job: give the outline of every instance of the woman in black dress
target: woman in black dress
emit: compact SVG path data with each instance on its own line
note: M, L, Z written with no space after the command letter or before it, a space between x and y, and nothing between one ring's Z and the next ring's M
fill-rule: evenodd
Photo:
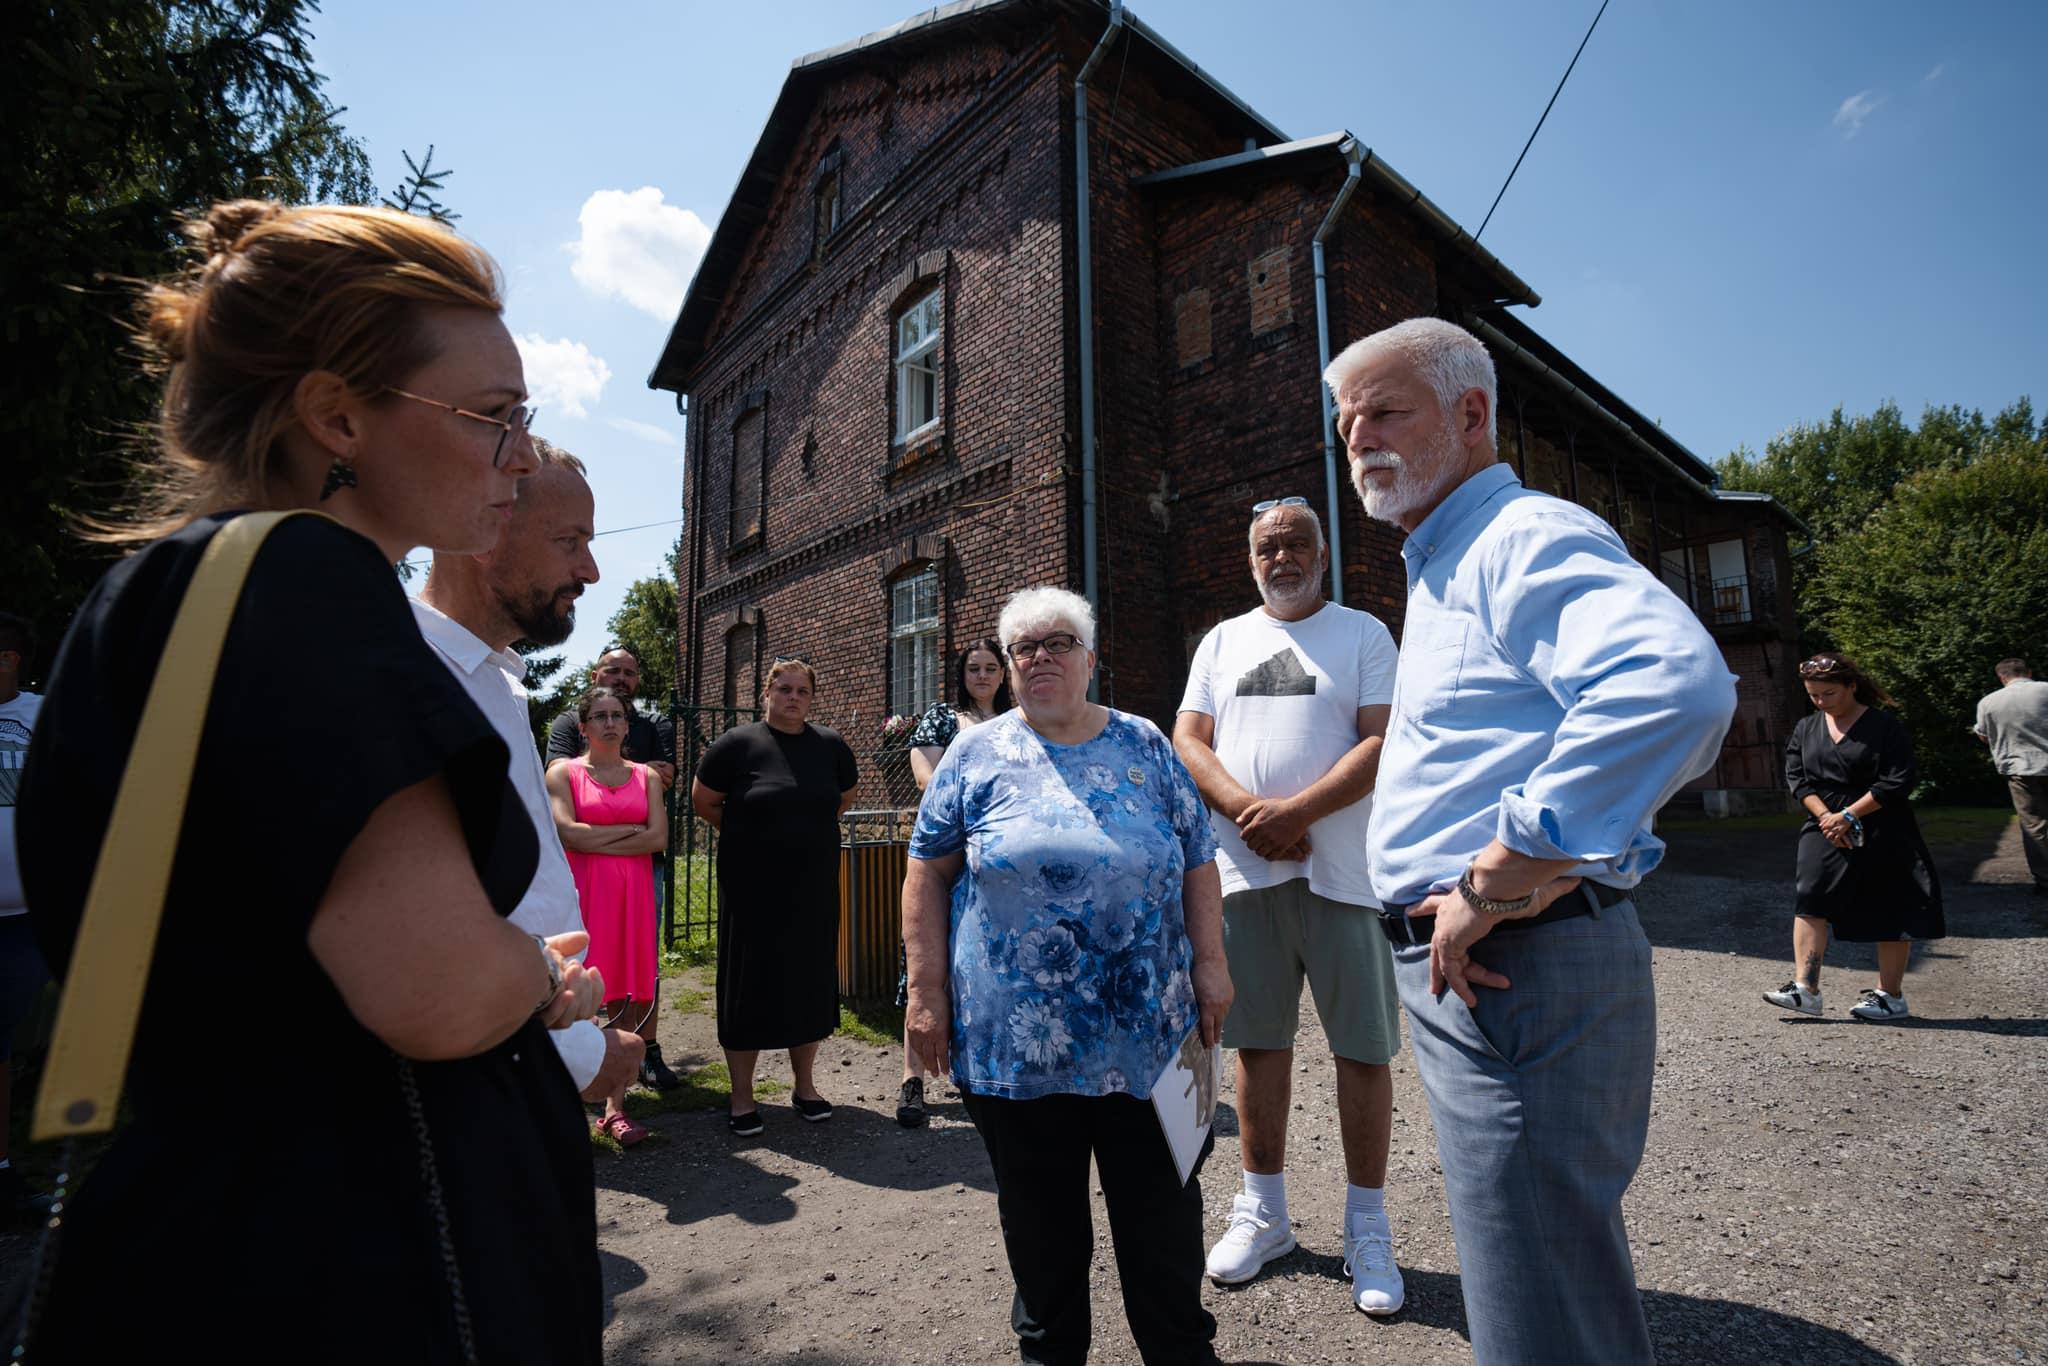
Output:
M1786 785L1808 813L1798 841L1793 980L1763 998L1780 1009L1811 1016L1821 1015L1820 967L1831 931L1836 939L1877 944L1879 987L1865 990L1849 1014L1867 1021L1899 1020L1909 1015L1902 988L1912 940L1937 939L1945 934L1938 879L1907 800L1917 773L1910 739L1902 723L1887 709L1891 701L1849 658L1829 651L1799 665L1803 687L1816 710L1797 725L1786 750Z
M141 547L100 581L65 636L26 767L18 817L22 870L45 956L65 976L100 841L178 603L214 533L249 509L318 509L277 528L256 559L224 646L197 756L126 1085L133 1113L69 1206L32 1357L53 1362L156 1361L179 1346L209 1361L598 1363L602 1318L589 1141L576 1091L545 1029L595 1012L599 982L562 957L581 949L581 932L539 944L506 920L536 869L537 835L508 779L505 744L422 639L391 565L417 546L470 554L491 548L533 457L520 358L500 317L495 267L482 251L428 220L383 209L220 204L191 226L200 257L189 275L150 290L146 338L167 368L161 418L162 517L121 535ZM284 1008L250 1015L222 1004L252 996Z
M692 808L718 831L719 939L716 989L719 1039L732 1081L728 1124L734 1134L750 1137L764 1128L752 1091L760 1050L788 1048L794 1078L793 1107L807 1122L829 1121L833 1108L816 1090L813 1072L818 1045L838 1023L837 969L839 818L852 804L859 773L854 753L835 731L806 722L815 695L816 671L807 661L780 657L771 664L764 695L765 720L733 728L709 747L692 784Z
M1012 702L1000 642L991 637L974 640L959 656L956 668L956 691L953 700L936 702L920 719L909 740L911 768L920 794L926 789L941 758L961 731L990 720L1011 708ZM905 1128L922 1127L927 1121L922 1068L911 1046L906 1020L903 1051L903 1075L895 1118ZM901 956L895 1003L898 1008L908 1008L907 957Z

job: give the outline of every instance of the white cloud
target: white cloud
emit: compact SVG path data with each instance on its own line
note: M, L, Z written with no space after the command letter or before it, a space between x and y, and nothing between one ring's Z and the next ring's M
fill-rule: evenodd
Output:
M626 418L613 417L606 420L608 426L654 444L669 447L680 447L680 441L674 433L659 425Z
M538 333L518 334L514 339L522 359L528 388L537 407L551 413L579 418L588 416L588 406L599 402L612 373L609 365L580 342L565 338L549 341Z
M1865 122L1885 100L1885 96L1880 92L1873 90L1863 90L1843 100L1833 117L1832 123L1835 128L1843 130L1845 137L1854 137L1862 128Z
M1930 84L1938 80L1944 75L1946 68L1946 63L1937 63L1922 79L1922 84Z
M665 203L663 192L648 185L631 192L607 188L591 194L579 212L580 239L567 245L572 255L572 273L579 283L601 297L616 297L641 311L667 321L679 311L686 287L710 241L711 230L693 211Z

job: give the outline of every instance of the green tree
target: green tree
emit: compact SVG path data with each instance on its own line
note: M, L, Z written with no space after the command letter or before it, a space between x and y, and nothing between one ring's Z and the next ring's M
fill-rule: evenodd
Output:
M374 197L366 155L342 129L310 55L312 0L67 0L6 6L0 25L0 237L7 245L0 271L0 327L10 360L0 384L0 449L7 450L10 479L6 535L0 538L0 574L11 608L32 615L52 642L110 556L69 533L77 515L110 512L132 500L131 454L148 427L157 385L137 368L130 338L133 281L166 274L182 260L178 216L213 200L245 196L365 202Z
M1991 666L2008 654L2048 661L2048 453L2040 436L2011 426L1991 451L1963 465L1939 465L1906 477L1860 527L1821 546L1806 598L1819 628L1893 692L1914 737L1923 780L1946 799L1995 799L2002 791L1980 745L1969 734L1976 701L1995 686Z

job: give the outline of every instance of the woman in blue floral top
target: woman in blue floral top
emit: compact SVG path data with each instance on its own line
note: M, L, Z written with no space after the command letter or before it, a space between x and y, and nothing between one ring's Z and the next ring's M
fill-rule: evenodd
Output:
M935 703L920 719L909 740L910 766L920 794L928 787L940 759L961 732L1010 710L1012 702L1000 644L995 638L981 638L970 643L957 659L955 700ZM911 1043L906 1020L903 1050L903 1074L896 1113L897 1123L908 1128L921 1127L927 1122L922 1071ZM908 1007L907 955L900 964L896 998L897 1007Z
M1233 996L1222 947L1220 886L1205 805L1167 740L1148 720L1088 702L1096 623L1087 601L1063 589L1034 588L1013 596L998 622L1017 708L958 736L940 761L920 808L903 895L912 1045L932 1072L948 1067L990 1155L1016 1293L1012 1320L1029 1360L1083 1361L1089 1345L1090 1155L1100 1173L1131 1332L1146 1363L1214 1363L1214 1322L1199 1299L1203 1262L1199 1180L1182 1181L1149 1098L1153 1084L1192 1028L1213 1048Z

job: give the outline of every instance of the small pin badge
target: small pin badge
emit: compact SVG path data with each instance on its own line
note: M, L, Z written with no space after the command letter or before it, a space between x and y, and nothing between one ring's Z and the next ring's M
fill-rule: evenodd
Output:
M1145 781L1145 774L1140 768L1133 766L1127 769L1127 776L1134 785L1142 786Z

